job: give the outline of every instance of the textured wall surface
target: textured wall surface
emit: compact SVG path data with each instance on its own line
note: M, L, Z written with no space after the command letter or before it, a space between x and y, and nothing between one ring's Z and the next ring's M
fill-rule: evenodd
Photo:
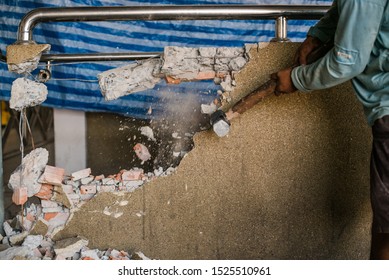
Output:
M219 138L210 131L195 134L195 147L183 160L174 175L158 179L130 194L99 194L79 210L58 238L81 235L89 239L91 247L141 250L148 257L160 259L368 259L371 211L370 211L368 170L371 138L361 108L352 91L348 83L329 90L309 93L295 93L267 99L233 121L230 134L224 138ZM272 44L264 48L252 51L252 59L237 77L238 86L234 96L249 92L264 81L270 73L289 64L297 45L289 44ZM105 207L125 213L117 219L102 213ZM117 203L126 199L128 204L122 207Z

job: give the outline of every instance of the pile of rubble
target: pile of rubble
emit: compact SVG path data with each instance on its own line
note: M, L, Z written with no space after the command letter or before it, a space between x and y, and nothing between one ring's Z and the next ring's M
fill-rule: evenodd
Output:
M42 148L37 148L23 158L22 163L11 176L9 186L14 191L12 199L15 204L23 206L22 212L13 219L5 221L3 225L5 236L0 236L0 259L90 259L145 259L142 253L131 254L127 252L110 249L106 251L92 250L87 247L89 241L80 237L76 237L53 242L54 236L64 228L71 219L74 213L85 203L99 193L104 192L132 192L147 182L157 177L170 175L176 169L171 167L166 170L161 168L145 174L142 168L133 168L129 170L122 170L116 174L105 177L104 175L93 176L90 167L65 176L65 169L47 165L48 157L48 151ZM29 202L35 198L39 203Z

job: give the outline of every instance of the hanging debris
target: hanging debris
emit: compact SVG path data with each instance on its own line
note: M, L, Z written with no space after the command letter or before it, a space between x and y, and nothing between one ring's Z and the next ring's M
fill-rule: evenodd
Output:
M15 110L20 111L25 108L34 106L38 105L42 103L46 100L48 92L46 85L30 80L26 78L18 78L12 83L10 103L10 108Z

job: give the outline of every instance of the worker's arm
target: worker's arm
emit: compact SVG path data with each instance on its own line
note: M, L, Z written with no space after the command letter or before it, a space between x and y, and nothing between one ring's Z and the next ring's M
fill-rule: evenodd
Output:
M337 2L339 14L337 26L334 38L334 47L321 59L309 65L296 67L291 72L291 78L295 87L302 91L321 89L331 87L346 81L361 73L365 68L367 64L379 29L385 6L387 0L346 0Z

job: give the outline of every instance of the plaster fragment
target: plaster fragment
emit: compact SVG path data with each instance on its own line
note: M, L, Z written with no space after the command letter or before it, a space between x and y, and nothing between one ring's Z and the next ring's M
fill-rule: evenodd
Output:
M38 180L42 173L48 161L48 151L43 148L37 148L32 151L27 155L23 158L22 163L14 172L10 177L9 184L10 188L14 189L18 187L27 187L28 198L38 193L41 189L41 185Z
M154 75L155 72L159 72L161 62L160 59L150 59L148 60L128 65L115 69L106 71L98 75L99 85L102 93L106 100L114 100L120 97L136 92L142 91L153 88L160 80L160 77Z
M38 105L42 103L46 100L48 92L46 85L30 80L26 78L18 78L12 83L10 103L10 108L15 110L20 111L25 108L34 106Z
M68 238L63 240L57 241L54 247L54 250L57 255L60 255L66 258L70 258L71 257L76 253L80 251L83 247L88 245L88 240L86 240L80 237L75 237L71 238Z

